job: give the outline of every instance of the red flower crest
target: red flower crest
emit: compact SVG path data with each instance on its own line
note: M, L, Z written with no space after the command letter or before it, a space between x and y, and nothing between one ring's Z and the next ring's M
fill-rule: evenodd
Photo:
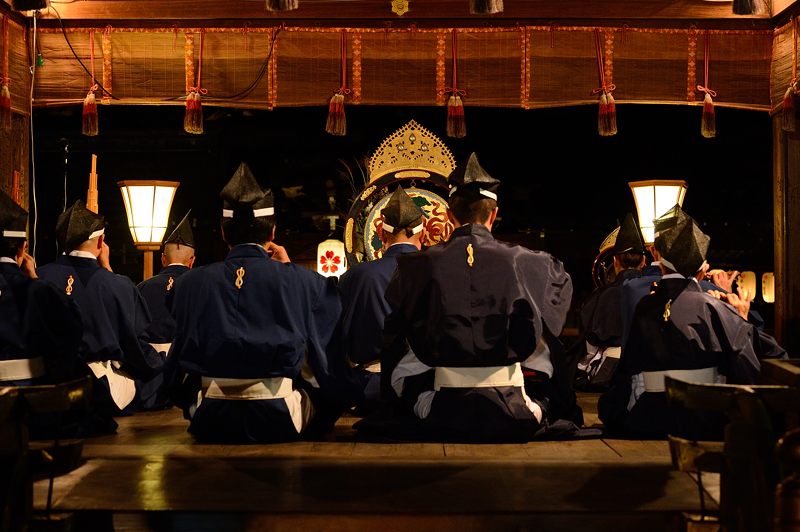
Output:
M325 273L336 273L338 270L341 263L341 257L335 254L332 250L327 250L324 255L320 256L320 263L322 266L321 270Z

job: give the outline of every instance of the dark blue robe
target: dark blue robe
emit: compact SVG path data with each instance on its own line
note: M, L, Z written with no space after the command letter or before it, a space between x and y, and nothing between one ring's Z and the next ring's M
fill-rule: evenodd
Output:
M627 338L632 321L635 308L643 297L650 293L654 286L662 277L660 266L651 264L646 267L640 277L627 280L623 283L621 300L622 306L622 321L623 329L622 346L626 345ZM748 315L748 321L754 325L760 330L763 330L764 321L758 312L751 310ZM725 292L725 290L706 280L701 280L699 284L703 291L713 290L718 291Z
M395 271L399 255L418 251L415 245L403 243L390 246L381 259L362 263L349 270L340 277L339 287L342 303L341 331L345 354L352 363L361 365L379 361L382 340L384 321L390 310L389 305L385 298L385 290ZM378 400L379 374L365 371L360 375L364 378L365 399Z
M644 372L714 368L731 384L754 384L760 369L760 358L784 358L787 353L770 338L744 319L729 305L705 293L702 287L694 280L683 278L667 278L660 281L654 293L645 296L637 306L621 362L610 388L601 398L598 407L600 418L609 429L628 433L633 436L662 437L668 433L699 439L719 437L720 425L709 419L690 413L674 412L667 407L665 393L648 391L632 380ZM665 312L669 301L669 313Z
M536 349L545 330L558 334L562 328L572 293L571 281L561 263L548 254L496 241L484 225L469 224L457 228L448 241L425 251L399 256L397 271L385 294L392 311L386 319L383 363L391 363L382 369L385 378L410 349L421 363L431 368L441 367L482 368L526 362ZM472 441L528 440L540 426L521 386L496 386L471 388L443 388L434 394L426 420L429 428L443 438ZM428 371L405 379L402 400L419 415L420 399L433 390L433 371Z
M583 353L577 381L581 388L595 390L607 387L618 363L618 357L609 357L602 354L609 348L620 348L622 344L623 330L622 303L622 286L624 282L641 278L641 271L634 269L625 269L618 274L613 283L596 289L581 306L578 350ZM588 352L586 343L593 347L592 352Z
M83 328L77 309L66 296L44 281L27 278L16 264L2 262L0 266L0 361L42 358L44 365L44 375L31 379L7 380L0 379L0 385L12 386L59 383L85 375L86 370L78 355Z
M328 429L345 408L353 403L357 394L339 346L337 327L341 306L334 282L300 266L272 261L262 247L244 244L233 248L224 261L191 270L176 280L172 302L172 312L176 321L177 331L171 354L196 384L195 399L199 390L199 378L232 379L263 379L281 377L292 379L294 390L301 390L311 398L316 413L303 434ZM191 417L190 431L199 439L211 441L260 442L293 440L300 436L293 423L286 401L282 399L247 400L212 399L204 397L194 411L191 404L183 404ZM308 371L301 375L301 370L306 362ZM235 286L238 277L241 281L240 287Z
M137 381L148 381L163 371L164 357L151 347L146 332L150 324L150 316L145 301L130 279L113 273L100 266L95 259L62 255L55 262L38 268L39 275L73 300L79 308L84 329L80 350L81 356L86 363L112 361L119 365L119 369ZM100 415L117 415L134 411L142 398L139 393L132 403L121 409L111 399L109 384L105 376L95 382L93 393L93 404Z
M180 264L174 264L165 267L156 275L140 283L138 288L150 311L151 323L147 333L151 343L160 345L153 346L167 357L168 352L161 349L172 342L175 336L175 322L168 307L168 298L178 277L189 270L187 266ZM168 390L179 377L176 366L167 359L164 372L150 381L142 382L143 396L149 398L141 404L143 409L151 409L164 408L170 405Z

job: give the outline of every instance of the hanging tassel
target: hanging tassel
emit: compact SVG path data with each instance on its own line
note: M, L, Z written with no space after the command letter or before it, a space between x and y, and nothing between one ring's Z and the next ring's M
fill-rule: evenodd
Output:
M607 134L604 136L612 136L617 134L617 122L615 101L611 92L609 92L607 96L608 103L607 114L607 121L606 128Z
M12 122L11 103L11 97L9 88L7 83L3 83L2 88L0 91L0 127L5 130L11 129Z
M784 96L782 110L782 128L785 132L789 132L791 133L796 131L796 118L795 95L795 89L794 85L788 88Z
M299 0L266 0L266 11L289 11L298 9L299 5Z
M337 92L330 98L328 115L325 130L329 134L337 136L342 136L346 135L346 118L344 108L345 95L341 92Z
M607 93L601 91L600 95L598 107L598 133L602 136L609 136L607 132L608 130L608 98Z
M707 92L704 98L701 128L701 133L704 138L712 138L716 136L715 113L714 105L711 93Z
M84 99L82 113L82 134L86 136L97 136L99 131L98 124L98 116L96 98L94 93L98 88L95 77L94 54L94 32L89 32L91 67L92 85Z
M340 73L341 79L341 84L339 88L329 100L329 107L325 131L330 134L336 136L342 136L346 135L346 119L344 107L345 95L350 93L350 89L346 86L347 78L347 65L346 30L341 30L340 45L341 69Z
M455 93L449 97L447 105L447 136L455 138L462 138L466 136L466 129L464 108L462 99L460 95Z
M710 45L710 34L707 30L705 34L704 57L704 85L698 85L696 89L705 93L703 105L703 111L701 125L701 133L704 138L712 138L716 136L716 128L714 103L712 98L717 96L716 92L708 87L709 77Z
M598 71L598 75L600 86L592 91L593 94L599 94L598 111L598 134L601 136L613 136L617 134L617 125L615 101L611 92L616 89L614 84L607 85L606 82L602 46L599 29L595 29L596 55Z
M82 119L82 134L86 136L97 136L99 132L98 123L98 116L96 98L93 90L90 90L83 102Z
M464 107L462 98L466 95L466 91L458 88L457 77L457 33L455 29L452 30L452 87L445 88L444 93L450 93L447 104L447 125L446 129L448 137L457 138L462 138L466 136L466 127Z
M470 14L493 14L502 13L504 10L503 0L470 0Z
M202 67L204 44L204 32L200 31L200 47L197 76L197 82L196 86L190 87L186 97L184 123L184 129L187 133L200 135L204 133L202 106L201 95L207 93L206 89L201 88L201 83Z

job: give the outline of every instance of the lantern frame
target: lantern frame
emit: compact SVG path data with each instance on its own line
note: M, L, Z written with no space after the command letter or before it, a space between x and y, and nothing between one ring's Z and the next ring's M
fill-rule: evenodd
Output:
M688 187L687 181L682 180L646 180L642 181L629 182L628 184L634 197L639 224L645 243L649 245L653 244L655 239L654 220L661 216L676 204L682 206ZM677 196L671 192L669 201L659 197L659 189L672 189L677 188ZM637 194L637 190L645 189L652 186L652 200L651 204L645 205L647 192L641 195Z
M168 225L169 215L174 198L180 183L176 181L152 180L124 180L117 183L122 195L129 227L134 244L139 249L145 251L155 251L159 250ZM138 187L143 188L152 188L153 192L149 197L149 205L135 205L138 201L142 201L144 197L137 198L130 189ZM159 198L158 189L166 189L170 191L168 199ZM166 201L166 205L157 205L159 201ZM157 214L162 219L156 220Z

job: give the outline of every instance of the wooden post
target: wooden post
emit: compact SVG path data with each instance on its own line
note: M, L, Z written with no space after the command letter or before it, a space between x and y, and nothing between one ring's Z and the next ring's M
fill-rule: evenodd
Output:
M99 213L98 195L97 172L96 174L97 154L92 154L91 165L91 172L89 178L89 185L87 193L87 209L95 213Z
M144 254L143 280L147 280L153 276L153 263L154 251L145 251Z
M773 116L773 153L775 272L775 335L778 341L788 352L791 358L800 356L800 139L786 134L781 128L781 114Z

